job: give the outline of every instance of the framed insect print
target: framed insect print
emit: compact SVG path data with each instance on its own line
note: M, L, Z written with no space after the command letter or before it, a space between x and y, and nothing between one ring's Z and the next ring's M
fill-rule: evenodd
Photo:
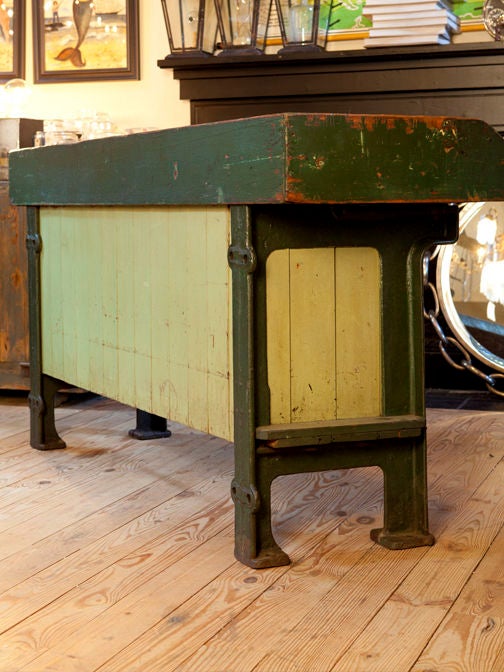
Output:
M138 0L33 0L34 33L34 77L36 83L82 81L109 79L139 79L139 55Z

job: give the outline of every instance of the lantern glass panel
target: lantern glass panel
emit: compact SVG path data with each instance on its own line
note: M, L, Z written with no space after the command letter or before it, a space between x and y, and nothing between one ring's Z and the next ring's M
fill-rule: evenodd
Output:
M215 46L215 41L217 29L217 19L213 0L161 0L169 41L171 54L213 53Z
M332 22L333 9L341 4L333 0L275 0L284 49L282 50L309 49L319 50L325 48L329 29Z
M218 16L219 29L224 51L231 50L246 50L261 51L265 48L266 37L272 0L214 0Z

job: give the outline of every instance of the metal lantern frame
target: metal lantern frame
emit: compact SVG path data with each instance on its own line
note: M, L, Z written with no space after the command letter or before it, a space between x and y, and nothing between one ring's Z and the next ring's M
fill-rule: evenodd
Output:
M196 35L196 40L189 43L184 19L187 15L189 10L188 4L189 0L161 0L162 7L168 38L171 56L190 56L203 57L211 55L214 51L217 32L217 23L215 13L214 0L198 0L196 16L192 20L197 22ZM177 36L180 36L180 44L177 44ZM191 4L195 6L195 0Z
M239 4L248 6L251 12L250 29L247 33L247 42L240 44L237 39L236 29L233 19L238 7L236 0L215 0L215 6L222 50L219 54L226 56L263 53L266 45L266 39L273 0L244 0Z
M328 5L327 19L322 27L320 26L321 10L321 0L311 0L309 3L302 0L275 0L275 4L278 18L283 48L278 52L281 53L292 51L321 51L325 49L330 28L338 22L333 20L333 11L342 4L339 0L330 0L324 4ZM294 38L290 29L292 21L292 16L287 15L292 13L292 10L299 9L311 9L311 26L306 32L306 37L303 36L298 39Z

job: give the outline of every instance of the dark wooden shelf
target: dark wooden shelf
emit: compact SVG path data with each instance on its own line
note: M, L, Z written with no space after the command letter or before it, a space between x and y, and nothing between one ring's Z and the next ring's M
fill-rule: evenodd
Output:
M254 66L261 65L324 64L340 62L368 62L392 60L405 60L421 58L425 60L435 59L470 58L475 56L504 55L504 44L500 42L483 42L445 45L413 46L397 48L392 47L365 49L351 49L314 52L306 52L294 51L281 54L268 54L240 56L223 56L219 55L203 57L169 55L162 59L158 60L158 67L163 68L189 69L198 68L209 68L227 66L233 66L241 69L248 65Z
M287 111L440 115L482 118L499 130L504 130L504 44L496 42L394 48L362 49L301 54L293 53L239 57L210 56L205 58L170 56L157 62L160 68L173 68L174 77L180 81L180 98L191 101L192 124Z

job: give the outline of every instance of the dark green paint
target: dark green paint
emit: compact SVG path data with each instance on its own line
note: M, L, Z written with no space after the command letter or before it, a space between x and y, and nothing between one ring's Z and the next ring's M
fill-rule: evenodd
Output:
M42 362L41 296L40 277L40 257L42 242L40 237L39 214L38 208L29 207L27 211L27 235L26 239L28 258L29 327L30 331L30 392L29 396L30 412L30 439L32 447L42 450L65 448L65 443L59 436L55 427L54 398L62 383L43 373Z
M271 482L282 474L378 465L384 472L385 511L383 528L373 532L374 538L387 548L402 548L433 543L433 538L428 531L425 438L424 377L423 369L422 258L424 251L433 244L456 241L458 227L458 206L446 204L381 204L369 205L261 205L232 209L233 286L235 442L235 477L232 490L235 503L236 556L244 563L259 568L284 564L289 560L276 543L271 526ZM266 301L266 266L268 255L279 249L363 246L375 247L380 254L383 283L382 290L383 418L270 425L267 348ZM239 250L247 250L246 256L253 264L240 263Z
M57 146L15 151L10 155L11 199L17 204L87 204L91 195L95 204L187 204L315 202L459 202L475 200L498 200L504 198L504 149L499 135L482 121L458 118L404 117L321 114L278 114L269 116L89 141L69 146Z

